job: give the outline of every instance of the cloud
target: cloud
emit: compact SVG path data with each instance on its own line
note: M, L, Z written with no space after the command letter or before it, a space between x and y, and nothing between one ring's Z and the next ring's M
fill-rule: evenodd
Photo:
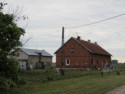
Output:
M27 37L32 37L30 41L28 43L26 47L37 48L35 47L42 49L47 49L52 54L60 47L61 43L61 30L62 26L67 27L77 26L105 19L125 12L125 0L74 0L17 0L7 0L9 7L14 8L13 6L18 7L16 6L22 7L23 5L23 13L27 16L29 17L28 21L22 21L18 23L19 25L24 26L28 23L28 27L26 29L26 34L24 38L25 39L29 38ZM100 23L89 26L84 27L76 28L65 29L65 41L67 41L70 37L80 35L82 39L86 40L90 39L93 42L97 41L96 42L103 47L112 54L115 59L117 59L122 62L125 61L124 57L125 57L124 51L125 45L124 40L125 42L125 31L124 33L125 28L124 23L125 25L125 16L121 16L121 17L110 20Z

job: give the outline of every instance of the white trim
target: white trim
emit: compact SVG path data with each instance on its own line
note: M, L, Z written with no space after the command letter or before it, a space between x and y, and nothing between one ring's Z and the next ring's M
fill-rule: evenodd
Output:
M69 58L66 58L65 63L66 65L70 65L70 59ZM69 62L67 63L68 60ZM69 63L69 64L68 64Z

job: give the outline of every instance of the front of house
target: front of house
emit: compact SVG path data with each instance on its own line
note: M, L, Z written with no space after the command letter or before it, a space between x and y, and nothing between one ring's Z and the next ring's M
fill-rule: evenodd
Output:
M30 69L41 68L50 67L52 62L52 55L47 52L44 50L29 49L25 48L19 48L16 52L16 58L19 62L19 65L20 69L27 70L25 69Z
M111 54L109 53L100 46L95 42L96 43L91 43L91 41L90 40L86 41L80 39L80 37L76 37L78 38L71 38L61 47L55 52L56 56L56 64L57 68L101 68L107 66L111 63Z

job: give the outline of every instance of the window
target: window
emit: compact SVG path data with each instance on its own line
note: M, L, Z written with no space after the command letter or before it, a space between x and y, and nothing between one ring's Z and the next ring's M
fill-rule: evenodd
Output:
M70 48L70 53L74 53L74 48Z
M70 59L66 59L66 65L70 65Z
M74 47L72 45L70 48L70 53L74 53Z

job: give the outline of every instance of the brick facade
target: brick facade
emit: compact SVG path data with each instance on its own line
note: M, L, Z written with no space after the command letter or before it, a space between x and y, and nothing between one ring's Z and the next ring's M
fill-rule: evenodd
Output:
M85 46L83 45L85 44L81 45L80 43L83 43L78 40L80 39L76 39L72 38L68 40L64 45L64 46L60 48L55 52L56 56L56 65L59 69L60 67L69 68L100 68L107 64L109 64L111 61L111 55L109 54L105 55L101 54L98 53L98 54L93 53L89 51L90 49ZM94 45L98 45L96 44L91 44Z

